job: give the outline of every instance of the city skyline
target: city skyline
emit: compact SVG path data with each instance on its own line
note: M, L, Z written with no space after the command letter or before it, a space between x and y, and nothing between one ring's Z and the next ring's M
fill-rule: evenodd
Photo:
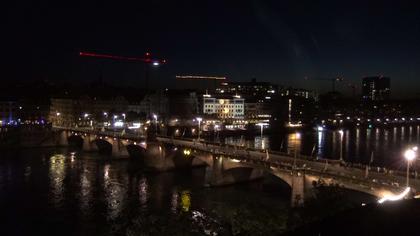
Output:
M80 81L93 80L101 75L109 82L127 85L142 85L143 65L81 58L77 55L82 50L126 56L142 56L146 52L168 60L167 65L152 71L155 86L162 84L176 88L175 74L195 74L213 76L225 76L231 81L246 81L252 78L282 85L328 91L330 83L308 82L304 77L342 77L346 80L336 86L339 90L350 95L351 89L346 86L349 82L360 86L362 77L383 75L391 78L392 97L416 96L416 90L419 86L418 78L420 71L416 66L420 49L417 44L420 35L418 13L418 3L397 3L389 1L353 1L345 5L333 2L299 4L291 1L276 2L243 1L240 6L233 3L211 2L196 3L185 1L174 3L160 1L155 3L111 4L74 4L67 6L46 2L37 4L9 3L5 21L6 48L4 57L5 75L12 80L27 80L41 78L53 81Z

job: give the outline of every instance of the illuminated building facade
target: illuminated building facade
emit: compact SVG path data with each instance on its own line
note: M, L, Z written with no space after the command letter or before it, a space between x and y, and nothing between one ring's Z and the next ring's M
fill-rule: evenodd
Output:
M206 94L203 99L203 114L210 115L215 115L221 119L244 119L244 99L237 96L230 98L215 98L210 96Z

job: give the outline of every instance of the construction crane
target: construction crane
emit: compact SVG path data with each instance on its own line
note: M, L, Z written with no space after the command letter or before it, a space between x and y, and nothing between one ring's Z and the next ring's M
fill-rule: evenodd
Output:
M152 58L151 54L148 52L145 53L145 57L143 58L131 57L120 56L107 54L101 54L89 52L79 52L79 56L84 57L90 57L115 60L121 61L136 62L144 63L145 67L145 76L146 90L150 89L149 88L149 73L150 75L149 69L150 65L157 66L161 65L162 64L166 64L167 61L164 59L158 59Z
M312 80L323 81L327 81L331 82L332 88L332 92L335 92L336 90L336 82L340 82L343 81L343 78L338 77L334 78L311 78L305 77L305 80Z

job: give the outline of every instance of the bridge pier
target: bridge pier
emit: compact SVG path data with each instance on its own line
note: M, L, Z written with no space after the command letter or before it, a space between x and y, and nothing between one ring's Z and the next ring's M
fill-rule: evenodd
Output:
M305 174L303 171L302 173L298 172L294 172L292 175L291 195L291 206L294 207L298 207L303 205L304 204L305 196Z
M95 136L90 134L89 134L84 137L83 136L83 141L82 150L87 152L96 151L98 150L98 148L94 142L95 140Z
M59 131L58 145L61 146L67 146L69 145L68 138L69 134L68 136L69 131L63 130L61 131Z
M112 145L112 156L117 157L128 157L129 155L129 154L126 147L125 146L119 138L113 138L111 143Z

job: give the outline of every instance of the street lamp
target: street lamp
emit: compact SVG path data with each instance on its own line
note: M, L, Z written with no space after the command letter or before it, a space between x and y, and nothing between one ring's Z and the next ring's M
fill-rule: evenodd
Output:
M202 118L201 117L197 117L196 119L198 122L198 139L200 142L200 136L201 128L201 124Z
M340 161L343 161L343 140L344 132L343 130L339 130L340 138Z
M406 182L408 188L409 186L409 174L410 162L412 162L416 157L416 153L417 147L415 147L413 148L407 149L404 154L404 156L407 162L407 171Z

